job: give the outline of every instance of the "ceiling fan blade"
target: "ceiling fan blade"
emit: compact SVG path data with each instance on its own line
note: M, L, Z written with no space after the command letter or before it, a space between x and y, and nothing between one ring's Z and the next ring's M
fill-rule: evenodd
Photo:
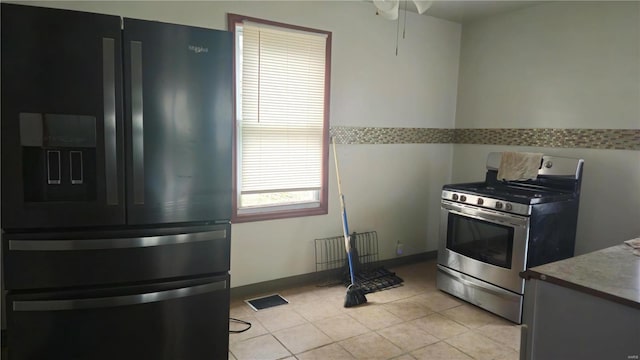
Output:
M376 7L378 11L377 13L383 17L390 20L395 20L398 18L399 6L399 0L373 0L373 2Z
M413 0L413 1L416 6L417 10L419 14L423 14L425 12L430 8L433 3L433 1L417 0Z

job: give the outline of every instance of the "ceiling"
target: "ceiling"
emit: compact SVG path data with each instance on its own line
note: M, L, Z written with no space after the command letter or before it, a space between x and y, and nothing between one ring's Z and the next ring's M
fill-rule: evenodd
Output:
M526 1L522 0L510 1L484 1L480 0L476 1L441 0L434 1L430 8L423 14L460 23L467 23L482 18L491 16L497 14L516 10L536 5L545 1ZM417 12L415 5L412 1L408 1L400 0L400 12L406 6L408 11Z

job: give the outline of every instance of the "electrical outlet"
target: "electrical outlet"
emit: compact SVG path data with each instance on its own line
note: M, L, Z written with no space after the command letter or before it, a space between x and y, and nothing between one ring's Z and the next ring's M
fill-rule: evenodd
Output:
M403 253L403 244L398 241L396 247L396 254L397 256L401 256Z

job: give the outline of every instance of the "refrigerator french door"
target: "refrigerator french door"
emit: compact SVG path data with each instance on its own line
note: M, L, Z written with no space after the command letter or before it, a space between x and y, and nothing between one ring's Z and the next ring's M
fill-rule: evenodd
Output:
M220 219L228 221L231 217L232 105L232 35L227 32L124 18L123 46L125 81L125 95L126 152L127 216L129 224L149 224Z
M116 225L125 223L124 184L124 136L122 104L121 30L119 17L14 5L3 3L1 14L1 68L2 114L1 123L2 157L2 229L10 229Z
M232 36L229 32L124 18L122 32L120 17L7 4L2 4L2 168L2 225L4 229L154 224L220 220L229 220L231 215L232 67Z
M2 3L2 220L3 272L6 290L7 330L10 359L52 358L71 359L200 359L223 358L228 355L228 322L231 192L232 90L232 36L228 32L88 13Z

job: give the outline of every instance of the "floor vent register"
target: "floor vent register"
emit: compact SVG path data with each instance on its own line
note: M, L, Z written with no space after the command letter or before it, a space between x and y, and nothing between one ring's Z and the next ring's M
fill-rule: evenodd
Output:
M245 301L252 309L256 311L265 309L281 305L288 304L288 300L284 298L278 294L274 294L266 296L245 300Z

